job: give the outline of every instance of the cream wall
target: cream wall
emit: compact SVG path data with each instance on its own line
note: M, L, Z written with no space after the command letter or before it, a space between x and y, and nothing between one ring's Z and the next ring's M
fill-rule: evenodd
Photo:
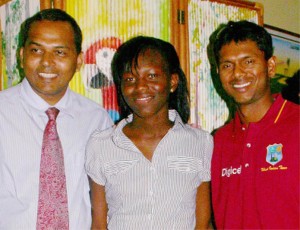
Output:
M300 0L251 0L249 1L256 2L263 4L264 8L264 23L273 26L289 31L299 34L300 34Z

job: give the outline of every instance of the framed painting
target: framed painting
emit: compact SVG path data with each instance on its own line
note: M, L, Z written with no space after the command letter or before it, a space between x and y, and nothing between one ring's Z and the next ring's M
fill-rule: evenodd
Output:
M276 56L276 75L274 79L272 79L272 92L276 93L281 91L282 87L286 85L286 80L294 75L300 68L300 35L295 33L291 32L272 26L268 25L264 25L267 31L271 34L274 50L274 56Z

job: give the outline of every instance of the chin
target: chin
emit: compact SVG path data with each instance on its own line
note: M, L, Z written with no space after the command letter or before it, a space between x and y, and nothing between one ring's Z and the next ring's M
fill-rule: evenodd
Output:
M234 98L235 103L237 103L239 105L244 105L251 104L252 100L251 99L241 98Z

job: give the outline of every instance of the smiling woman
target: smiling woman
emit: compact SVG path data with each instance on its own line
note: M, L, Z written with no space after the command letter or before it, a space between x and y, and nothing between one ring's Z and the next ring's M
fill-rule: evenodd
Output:
M157 38L145 36L137 36L128 40L117 49L112 61L112 73L117 90L121 109L121 120L115 127L104 132L96 132L90 140L87 150L87 170L92 179L93 227L114 229L121 225L124 229L145 229L151 226L155 229L167 229L171 227L178 229L203 229L208 227L210 222L210 193L209 186L210 176L209 172L212 148L212 137L208 132L194 128L187 124L189 117L189 107L187 81L180 65L179 59L174 47L169 43ZM114 170L112 176L112 165ZM185 207L183 211L180 207Z

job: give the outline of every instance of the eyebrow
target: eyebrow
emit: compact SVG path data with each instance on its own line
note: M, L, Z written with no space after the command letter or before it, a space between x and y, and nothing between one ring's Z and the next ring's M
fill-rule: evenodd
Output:
M245 59L257 57L257 55L252 55L254 54L248 55L250 54L246 54L246 55L238 57L239 60L245 60ZM220 58L219 60L220 64L222 62L231 62L232 61L230 56L229 59L227 56L225 60L225 58Z
M68 46L61 45L57 45L53 47L55 48L58 49L56 48L63 49L72 49ZM28 44L29 45L43 46L44 45L37 42L33 41L29 41Z

